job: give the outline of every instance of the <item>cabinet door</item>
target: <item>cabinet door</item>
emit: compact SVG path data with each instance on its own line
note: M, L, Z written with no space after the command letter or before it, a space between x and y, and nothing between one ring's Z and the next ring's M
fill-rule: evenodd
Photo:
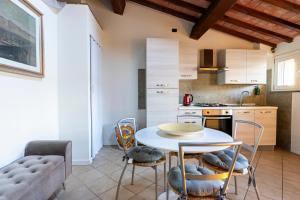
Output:
M179 101L178 103L179 90L177 89L147 89L147 112L150 111L172 111L177 112ZM175 118L176 116L178 114L175 114Z
M253 126L245 124L238 124L237 131L236 139L241 140L245 143L249 145L253 145L255 142L255 130ZM237 120L254 121L254 110L250 110L246 109L248 110L236 110L234 111L233 122L233 128L235 128L235 120Z
M178 77L182 80L188 80L197 79L198 70L197 63L197 48L191 46L187 46L187 45L181 43L179 47L179 72L180 76Z
M146 81L147 85L147 88L179 88L179 77L178 70L174 69L174 66L150 66L152 67L147 67L146 71L147 75Z
M176 123L177 121L177 111L147 111L147 127L153 126L157 126L164 123Z
M146 61L147 67L154 66L172 66L178 70L179 62L179 46L178 41L169 39L157 38L147 38L146 51Z
M247 83L250 84L266 84L266 79L267 61L267 55L265 51L259 50L247 50Z
M256 110L255 113L255 122L261 124L263 127L264 125L264 132L261 140L260 145L276 145L276 125L277 111L274 109L268 109L264 110Z
M225 83L228 84L242 84L246 83L246 76L247 72L246 67L246 50L236 49L226 49L225 57L226 61L225 60L225 65L229 70L225 72Z

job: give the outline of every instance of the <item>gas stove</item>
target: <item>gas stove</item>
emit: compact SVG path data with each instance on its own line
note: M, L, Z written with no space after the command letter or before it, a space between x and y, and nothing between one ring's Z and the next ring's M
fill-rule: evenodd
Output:
M194 104L193 105L193 106L202 107L225 107L228 105L217 103L196 103Z

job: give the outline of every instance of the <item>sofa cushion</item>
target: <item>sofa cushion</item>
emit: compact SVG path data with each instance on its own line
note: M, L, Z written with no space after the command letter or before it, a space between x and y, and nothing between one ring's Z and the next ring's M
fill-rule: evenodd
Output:
M128 157L133 159L136 162L154 162L159 160L164 157L164 152L161 151L157 149L146 146L137 146L130 149L130 151L128 153Z
M224 150L212 153L207 153L202 156L203 160L214 166L221 168L225 170L228 170L233 159L234 155L235 152L231 149L228 149ZM233 171L245 174L248 170L247 169L249 165L248 159L244 156L241 154L239 154Z
M42 182L43 178L51 176L52 171L53 171L60 165L64 164L64 156L56 156L50 155L48 156L27 156L15 161L9 165L5 167L0 169L0 200L3 199L12 200L17 200L22 199L22 196L27 193L30 188L34 188L34 186Z
M224 181L218 180L187 180L186 183L187 188L187 192L189 195L198 196L208 196L216 194L218 194L220 190L223 186L224 185ZM182 178L181 169L178 167L174 167L169 171L168 176L168 181L172 188L176 190L177 192L181 193L183 192L182 183ZM186 164L185 169L186 173L189 173L195 175L211 175L215 174L214 172L206 168L191 164Z

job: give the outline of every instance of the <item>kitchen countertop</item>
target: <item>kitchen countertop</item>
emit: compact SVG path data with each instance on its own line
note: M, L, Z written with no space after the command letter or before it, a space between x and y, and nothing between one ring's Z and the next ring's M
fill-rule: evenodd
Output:
M192 106L187 106L179 105L178 109L181 110L195 110L212 109L233 109L231 110L238 109L251 109L255 110L262 109L278 109L278 107L272 106L232 106L216 107L202 107L196 106L190 105Z

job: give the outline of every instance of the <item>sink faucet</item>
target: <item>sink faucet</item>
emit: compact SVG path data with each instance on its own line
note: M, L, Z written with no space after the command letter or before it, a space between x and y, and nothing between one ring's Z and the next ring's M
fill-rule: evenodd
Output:
M243 104L243 99L245 98L242 98L246 95L249 96L250 95L249 91L243 91L242 93L241 91L240 98L240 106L244 105Z

